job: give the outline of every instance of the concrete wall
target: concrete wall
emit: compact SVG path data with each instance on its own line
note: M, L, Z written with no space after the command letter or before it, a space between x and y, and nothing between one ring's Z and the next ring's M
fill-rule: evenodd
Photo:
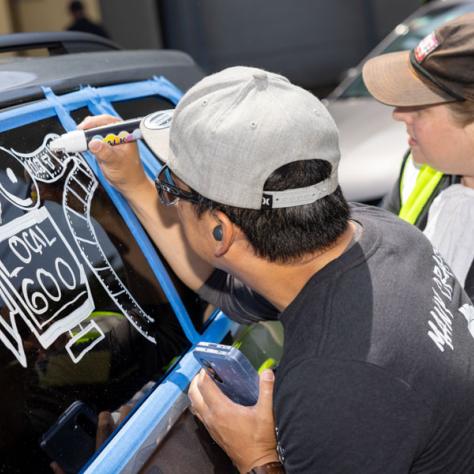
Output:
M309 88L336 83L344 70L354 65L398 23L419 6L420 0L186 0L83 0L90 18L103 24L113 39L124 48L134 49L167 47L187 51L208 73L228 66L238 64L255 65L285 74L297 83ZM69 0L0 0L0 31L7 33L13 31L61 31L71 22L67 9Z
M338 81L342 71L356 64L370 49L398 23L419 5L419 0L321 0L207 0L197 1L181 0L160 0L165 46L189 52L208 73L227 66L241 64L258 66L283 73L299 84L309 88Z
M123 47L129 49L142 49L159 48L162 46L161 39L161 32L157 4L157 0L100 0L104 25L114 41Z

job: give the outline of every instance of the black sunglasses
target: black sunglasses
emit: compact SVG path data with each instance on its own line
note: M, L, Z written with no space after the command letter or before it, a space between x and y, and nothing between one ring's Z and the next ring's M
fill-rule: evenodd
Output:
M161 203L166 206L171 206L177 203L179 199L182 199L193 203L198 204L202 201L202 196L192 191L186 191L178 187L173 179L171 171L166 164L164 165L158 174L155 180L155 184Z

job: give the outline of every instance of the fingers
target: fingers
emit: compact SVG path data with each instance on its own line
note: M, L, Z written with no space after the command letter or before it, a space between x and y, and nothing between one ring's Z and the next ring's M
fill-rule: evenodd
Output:
M202 414L207 412L208 408L203 399L200 390L198 386L199 379L202 378L204 372L202 369L197 376L193 379L190 385L188 392L188 396L190 400L191 404L190 409L193 415L197 416L200 421L204 423Z
M209 407L215 411L216 409L225 408L230 404L235 405L220 389L217 385L206 372L205 370L202 370L200 375L202 376L198 380L198 386L203 402Z
M80 129L87 129L101 126L106 125L113 123L123 121L119 118L106 114L94 116L89 116L84 119L81 123L79 123L77 127Z
M117 424L117 426L120 425L132 410L134 407L130 405L124 404L126 405L122 405L119 409L119 413L120 415Z
M65 471L60 467L58 463L54 461L55 462L50 463L50 466L54 474L65 474Z
M95 154L99 162L107 162L107 158L110 159L113 153L111 146L99 140L94 140L90 141L88 146L90 151Z
M114 422L111 413L106 411L104 411L99 413L98 418L98 424L96 436L96 449L98 449L106 440L114 430Z
M120 160L120 154L119 150L114 150L112 146L99 140L92 140L89 144L89 150L95 155L97 160L100 164L114 165L114 160Z
M259 384L259 397L257 403L257 409L261 410L267 413L273 413L273 399L274 381L275 379L273 371L269 369L263 371L260 375Z

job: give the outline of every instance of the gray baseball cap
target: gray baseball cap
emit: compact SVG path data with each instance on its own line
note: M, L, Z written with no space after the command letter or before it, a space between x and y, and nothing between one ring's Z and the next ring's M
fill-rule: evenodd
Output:
M239 66L226 69L203 79L195 85L183 96L175 110L172 120L163 119L163 113L159 112L144 118L140 127L145 140L154 153L166 162L175 175L199 194L216 202L241 208L260 209L291 207L311 203L334 192L338 185L337 168L340 157L337 126L323 104L311 93L290 83L285 77L259 69ZM314 159L325 160L332 165L331 175L327 179L306 187L281 191L266 191L263 184L275 170L291 162Z

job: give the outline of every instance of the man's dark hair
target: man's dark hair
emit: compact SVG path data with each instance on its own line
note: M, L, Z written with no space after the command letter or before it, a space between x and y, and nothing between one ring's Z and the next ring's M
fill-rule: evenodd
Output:
M69 5L69 11L72 13L83 12L84 10L84 6L82 2L83 1L77 0L73 0L75 1L71 1Z
M334 193L310 204L286 208L280 208L268 210L259 210L239 208L222 204L203 198L202 202L194 206L198 216L207 211L219 210L228 216L228 218L242 230L258 256L273 262L286 263L298 260L306 254L329 248L347 228L349 216L349 207L339 187ZM265 183L264 189L268 191L278 191L303 187L322 181L329 176L332 167L328 162L321 160L304 160L290 163L273 172Z

